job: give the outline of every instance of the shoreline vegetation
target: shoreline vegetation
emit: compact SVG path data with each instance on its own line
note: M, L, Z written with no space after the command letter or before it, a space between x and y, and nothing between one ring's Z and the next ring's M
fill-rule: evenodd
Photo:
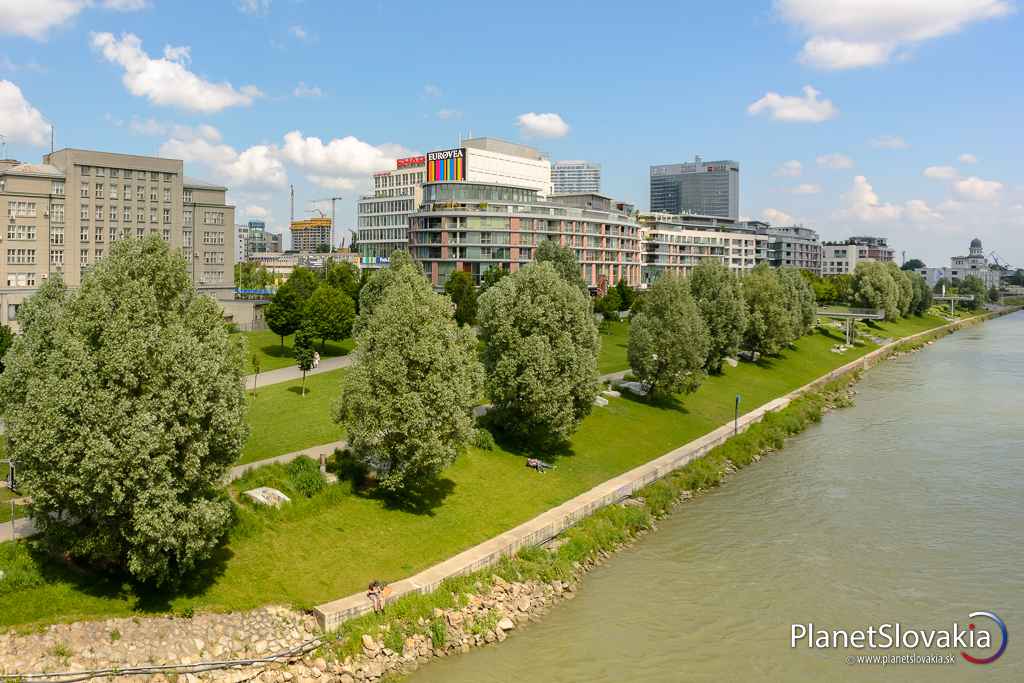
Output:
M17 569L0 596L0 627L197 610L238 611L276 603L307 607L362 589L374 576L390 582L418 572L523 522L600 483L709 432L732 418L735 394L742 394L742 411L747 412L877 348L870 342L841 354L831 352L841 335L827 327L799 340L792 348L757 363L743 362L710 379L683 404L655 405L625 395L588 417L571 442L571 449L557 458L557 469L541 478L523 465L528 453L496 447L492 450L473 448L447 471L435 500L424 500L421 509L400 509L379 498L363 495L347 480L279 510L256 509L244 504L235 507L238 520L218 554L195 578L173 594L143 592L128 580L94 575L83 569L33 554L26 543L0 544L0 564ZM879 326L877 334L898 338L945 324L941 318L909 318ZM231 488L236 494L248 484L245 478Z

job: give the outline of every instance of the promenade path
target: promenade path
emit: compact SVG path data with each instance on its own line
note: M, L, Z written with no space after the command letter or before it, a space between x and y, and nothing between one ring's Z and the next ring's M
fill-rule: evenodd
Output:
M264 387L270 385L295 380L302 379L302 371L295 365L263 372L258 375L258 387ZM310 370L306 373L307 377L313 375L348 367L354 362L354 354L350 353L344 356L322 358L318 367ZM256 375L250 374L245 377L246 389L252 390Z

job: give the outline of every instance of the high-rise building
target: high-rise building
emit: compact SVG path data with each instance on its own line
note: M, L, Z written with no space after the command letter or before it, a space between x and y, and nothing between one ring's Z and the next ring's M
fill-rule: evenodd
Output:
M737 219L739 215L739 162L727 160L705 162L698 155L693 162L650 166L650 211L674 214L688 213Z
M70 287L79 286L84 273L106 255L117 240L158 235L186 257L194 283L211 288L230 287L235 259L234 208L226 203L226 187L186 178L181 160L72 149L64 149L45 155L41 164L25 164L10 160L0 161L0 207L7 207L6 257L0 260L0 281L7 282L2 322L14 320L17 304L46 278L59 273Z
M862 236L850 238L844 241L832 242L826 241L821 244L821 275L833 275L852 274L859 262L866 261L895 262L895 249L888 246L886 238Z
M247 223L246 257L248 258L257 253L269 253L267 252L280 253L282 250L282 237L280 233L274 233L267 230L265 221L252 220Z
M556 162L552 168L552 181L554 193L600 193L601 179L601 168L600 164L579 160L565 160Z
M422 202L422 186L424 182L449 181L467 181L533 189L543 196L551 194L551 165L543 153L530 147L493 138L482 137L463 140L462 147L431 152L427 155L398 159L395 169L377 173L372 177L373 193L363 196L358 203L357 244L362 267L379 267L386 264L393 251L408 249L408 220Z
M304 220L292 221L290 225L291 237L291 251L306 252L315 252L324 247L329 247L331 231L331 218L312 218Z
M423 264L425 272L435 287L443 287L451 273L457 270L468 272L476 284L487 269L493 266L512 272L533 260L537 245L546 240L553 240L574 250L587 286L598 289L614 285L621 278L633 287L640 284L641 272L639 226L631 210L607 197L595 194L559 195L543 198L536 189L463 181L443 181L424 185L422 207L410 218L409 249L414 259Z

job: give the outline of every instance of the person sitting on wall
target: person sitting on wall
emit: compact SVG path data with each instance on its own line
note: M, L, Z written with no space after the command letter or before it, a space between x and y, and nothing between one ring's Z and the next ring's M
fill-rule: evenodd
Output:
M368 587L367 596L371 602L375 613L380 614L384 614L385 594L386 588L384 583L378 580L373 580Z
M536 470L540 473L544 473L545 470L555 468L552 464L542 461L536 458L528 458L526 462L526 467L532 468Z

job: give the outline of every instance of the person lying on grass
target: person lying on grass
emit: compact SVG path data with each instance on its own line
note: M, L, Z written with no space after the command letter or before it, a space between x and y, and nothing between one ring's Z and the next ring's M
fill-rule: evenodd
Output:
M552 464L542 461L536 458L528 458L526 462L527 467L535 469L540 473L544 473L548 469L553 469L554 467Z

